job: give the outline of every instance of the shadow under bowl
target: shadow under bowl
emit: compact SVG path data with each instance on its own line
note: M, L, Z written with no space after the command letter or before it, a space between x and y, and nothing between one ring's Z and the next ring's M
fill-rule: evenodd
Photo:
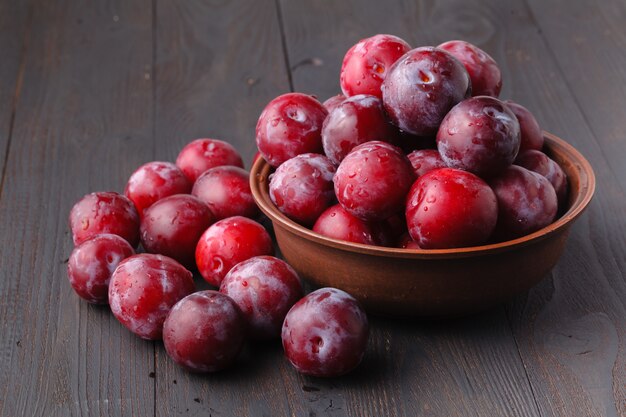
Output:
M319 287L336 287L353 295L361 302L369 313L402 318L434 318L457 317L494 307L533 287L555 266L564 249L570 228L591 201L595 188L595 176L589 163L576 149L563 140L545 131L545 152L560 165L567 175L569 183L568 209L555 222L536 232L517 239L495 244L463 248L435 250L404 249L363 245L324 237L294 222L281 213L270 200L268 189L272 168L260 157L251 168L250 178L253 195L257 204L273 223L277 243L286 261L305 279Z

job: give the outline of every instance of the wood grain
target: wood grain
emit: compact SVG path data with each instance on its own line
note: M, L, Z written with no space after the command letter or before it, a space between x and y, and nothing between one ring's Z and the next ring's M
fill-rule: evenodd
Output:
M24 51L27 47L31 24L29 2L24 0L19 2L0 2L0 51L2 51L2 63L0 67L0 191L4 172L4 167L10 141L15 104L21 88L21 82L23 71L23 62Z
M32 31L26 52L22 89L16 109L13 135L0 207L0 259L0 296L3 351L0 376L0 415L12 416L121 415L154 415L154 380L147 375L153 366L153 347L124 330L106 308L87 305L74 294L67 280L65 262L72 248L67 228L67 215L73 203L85 193L97 190L122 190L127 177L139 161L137 157L152 141L152 90L149 76L152 56L151 5L150 1L105 1L91 4L69 1L40 1L33 6Z
M156 29L156 157L172 160L187 142L198 137L212 137L229 141L243 154L246 167L250 168L252 157L256 151L255 128L258 117L265 105L276 96L290 90L285 66L275 5L271 0L217 1L177 1L161 0L157 2ZM158 344L156 354L156 415L169 416L173 413L256 416L269 415L290 415L285 386L280 375L285 366L279 344L250 347L234 368L215 375L205 376L192 375L180 368L168 358L162 344Z

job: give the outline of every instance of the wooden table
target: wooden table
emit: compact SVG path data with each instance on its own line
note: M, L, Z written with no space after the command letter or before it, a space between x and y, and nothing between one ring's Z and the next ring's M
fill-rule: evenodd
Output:
M561 0L512 2L489 0L402 1L140 0L93 1L1 0L0 5L0 343L0 416L124 415L149 416L201 415L236 416L626 416L626 52L626 3L618 0L591 2ZM338 92L338 74L343 54L356 40L377 33L394 33L417 47L460 37L480 45L496 58L504 73L503 98L512 98L532 109L545 129L569 140L594 166L598 181L596 198L572 231L566 251L553 272L534 289L509 304L477 316L446 322L400 322L373 318L369 352L359 370L344 378L324 380L299 376L285 360L279 343L250 345L233 370L203 377L183 372L166 355L162 344L142 341L123 328L107 310L79 300L68 284L65 264L72 248L66 217L72 204L88 191L122 190L131 171L149 160L172 160L183 145L196 137L210 136L229 140L244 154L248 168L255 150L254 127L262 107L273 97L291 90L313 93L324 99Z

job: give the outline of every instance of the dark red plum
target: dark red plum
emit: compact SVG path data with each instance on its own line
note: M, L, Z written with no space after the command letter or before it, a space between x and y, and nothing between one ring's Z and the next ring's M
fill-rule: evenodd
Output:
M377 141L372 141L355 147L343 160L339 166L334 178L335 193L340 204L349 212L355 216L367 221L383 220L403 210L406 195L415 177L410 162L400 149L388 143Z
M292 267L285 262L277 258L269 256L259 256L244 261L233 267L225 277L220 286L220 291L232 298L239 307L248 325L248 334L255 339L270 339L279 337L284 319L289 310L303 295L303 290L299 277Z
M356 95L345 100L332 111L325 120L322 131L322 141L325 154L337 166L353 148L361 144L371 141L380 141L392 143L396 143L398 139L398 130L388 122L380 99L371 95Z
M419 136L429 136L435 134L441 122L450 109L462 100L471 95L471 82L466 69L458 60L448 53L442 50L430 47L421 47L409 51L393 65L381 87L384 106L392 122L403 131Z
M222 370L232 364L242 348L245 338L245 323L235 302L227 296L216 291L210 291L197 292L187 296L174 305L163 326L163 341L167 353L177 364L192 372L204 373Z
M568 188L568 184L566 175L562 168L554 161L541 151L533 150L526 150L518 155L515 164L542 175L548 179L553 186L557 196L559 207L565 207Z
M204 231L214 222L214 218L208 207L195 196L180 194L167 197L157 202L147 209L141 223L141 242L146 251L150 253L158 253L172 258L189 268L194 267L195 251L198 240Z
M287 314L282 329L282 342L286 357L300 373L320 377L335 377L348 373L358 366L366 351L369 333L367 316L357 300L347 293L336 288L323 288L309 294L296 303Z
M518 153L520 145L520 128L516 117L506 104L495 98L486 96L480 96L465 100L454 107L443 120L437 134L437 144L439 152L442 158L449 167L466 170L484 178L495 176L503 171L512 164Z
M371 245L382 245L379 231L374 224L360 219L354 216L344 209L341 205L337 204L329 208L321 214L313 226L312 230L321 235L331 238L356 243Z
M418 243L413 240L408 232L407 232L399 239L398 246L399 248L408 249L421 249Z
M169 162L162 162L157 161L144 164L133 173L129 179L125 189L125 194L134 204L140 216L143 217L144 211L160 199L177 194L187 194L191 192L192 184L181 170L175 165Z
M244 217L255 218L259 213L258 208L252 196L249 179L249 173L241 168L233 166L220 166L205 171L197 180L194 185L191 193L201 201L205 203L217 221L225 218L239 215Z
M484 181L475 175L465 171L448 168L443 168L431 171L418 179L412 187L407 198L406 211L407 225L411 237L422 249L443 249L475 246L485 243L491 235L496 225L498 213L498 207L495 194Z
M352 96L360 94L368 94L381 98L381 85L393 64L410 49L409 44L396 36L383 34L379 34L369 38L363 39L349 49L344 57L340 75L340 85L345 96Z
M324 120L328 113L324 106L311 96L299 93L287 93L276 98L267 105L260 116L256 128L256 141L258 149L264 158L271 166L276 167L295 156L305 153L323 153L321 138L321 131Z
M556 216L558 205L556 193L551 183L543 176L519 166L512 165L501 175L489 182L497 197L498 203L498 221L494 237L501 241L512 239L530 234L552 223Z
M195 291L195 286L191 272L174 260L166 256L153 254L138 254L125 259L118 266L112 275L109 286L109 303L113 314L125 327L138 336L144 339L157 340L162 338L163 324L172 307L180 300Z
M416 176L418 178L435 169L448 167L437 150L427 149L414 151L407 155Z
M134 250L126 240L119 236L111 234L101 234L84 241L72 251L68 261L68 276L71 286L80 297L91 303L108 304L108 289L111 276L118 264L124 259L134 254Z
M325 101L323 102L323 106L325 107L329 114L347 98L342 94L339 94L329 98Z
M195 182L200 175L209 169L220 166L235 166L241 168L245 167L241 156L233 146L227 142L217 139L203 138L192 141L183 148L176 159L176 164L183 172L192 184Z
M516 116L520 125L521 138L520 151L532 149L537 150L543 149L544 139L542 131L537 121L531 112L525 107L510 100L506 100L506 104Z
M280 211L293 220L301 224L309 226L313 224L324 210L330 206L334 200L333 179L336 169L330 160L322 155L309 153L296 156L280 165L271 177L269 187L269 194L272 201Z
M212 225L203 233L198 242L195 254L196 262L199 272L208 283L214 286L219 287L225 275L237 264L255 256L272 255L274 250L271 237L262 225L250 219L240 216L236 216L221 220Z
M488 54L477 46L465 41L459 40L453 40L440 44L437 48L445 50L456 58L464 65L470 76L473 96L477 96L486 95L498 98L502 85L502 77L501 72L495 60Z
M74 245L79 245L86 240L100 234L114 234L120 236L128 241L132 247L136 247L139 241L139 216L132 202L126 197L115 192L95 192L86 195L72 207L69 217L69 223L73 238Z

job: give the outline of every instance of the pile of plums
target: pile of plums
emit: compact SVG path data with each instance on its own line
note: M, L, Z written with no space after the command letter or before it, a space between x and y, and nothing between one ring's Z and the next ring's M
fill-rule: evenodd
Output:
M213 139L198 139L188 144L180 153L176 162L150 162L138 168L129 178L124 195L113 192L97 192L86 195L72 207L69 218L75 248L68 261L68 275L71 285L79 296L92 303L107 304L118 321L139 337L150 340L163 340L166 351L175 362L192 372L211 372L221 370L233 362L247 339L260 340L281 337L287 359L302 373L317 376L337 376L353 370L362 360L368 340L368 321L363 309L353 297L337 288L322 288L303 297L303 287L295 270L284 261L273 256L274 248L271 236L257 220L259 212L251 194L248 172L244 170L241 156L229 143ZM197 291L192 272L195 268L204 279L219 290ZM143 252L134 254L140 242Z
M502 84L501 72L493 58L476 46L464 41L448 41L436 47L412 48L403 40L391 35L377 35L358 42L344 56L340 79L342 93L322 103L312 96L298 93L284 94L271 101L262 112L256 128L256 140L260 154L276 171L270 176L269 193L271 200L284 215L326 237L362 244L418 249L443 249L467 247L510 240L535 232L553 222L560 208L566 208L567 178L560 166L543 152L544 137L534 116L522 105L498 99Z

